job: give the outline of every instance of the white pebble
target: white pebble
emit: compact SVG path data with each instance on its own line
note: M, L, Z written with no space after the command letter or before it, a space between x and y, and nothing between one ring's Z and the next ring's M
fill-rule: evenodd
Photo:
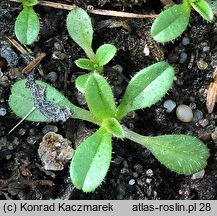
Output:
M164 108L166 108L166 112L170 113L170 111L171 113L176 106L176 103L172 100L166 100L163 105Z
M176 110L176 114L178 119L183 122L191 122L193 118L193 114L192 110L189 106L182 104L178 106Z
M198 172L193 174L191 178L191 179L195 180L196 179L202 178L203 177L205 173L204 169Z
M131 185L131 186L135 184L135 179L130 179L129 181L129 185Z

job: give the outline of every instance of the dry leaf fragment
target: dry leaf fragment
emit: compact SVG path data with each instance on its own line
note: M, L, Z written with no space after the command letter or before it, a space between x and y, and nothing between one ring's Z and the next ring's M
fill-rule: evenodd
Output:
M209 86L206 100L206 108L207 106L208 113L212 113L213 110L215 105L217 94L217 83L213 82L211 82Z

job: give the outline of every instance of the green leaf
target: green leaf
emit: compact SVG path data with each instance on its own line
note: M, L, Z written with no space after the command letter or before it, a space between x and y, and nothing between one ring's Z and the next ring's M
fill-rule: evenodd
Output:
M34 106L34 102L31 93L30 89L25 87L26 81L27 80L20 80L13 85L11 91L12 93L9 98L9 105L11 109L15 114L21 118L23 118ZM64 106L70 103L61 93L54 88L47 84L41 81L36 81L36 83L45 88L46 88L46 97L47 101L48 101ZM26 119L26 120L40 122L47 122L49 121L39 110L35 109Z
M78 90L84 94L85 90L86 83L90 75L91 74L86 74L78 76L75 82L75 85Z
M20 13L17 18L15 24L15 33L18 40L23 44L31 45L31 44L35 42L38 36L40 29L40 24L39 19L32 7L24 7L24 8Z
M95 55L92 50L93 29L92 27L91 20L89 16L86 11L80 8L76 8L69 13L67 17L67 29L72 39L84 50L87 55L91 60L95 60Z
M123 129L121 125L117 120L118 119L112 118L107 118L109 119L105 119L102 124L102 125L108 132L112 134L116 137L120 138L124 138L125 136L124 130Z
M94 69L94 63L89 59L85 58L81 58L77 60L76 59L75 63L78 67L86 70L90 70L90 71Z
M101 46L97 49L96 54L96 59L99 64L99 66L103 66L107 64L115 55L117 51L116 47L113 45L109 44L105 44Z
M148 107L154 104L158 101L165 95L172 85L174 76L174 71L173 67L166 62L159 62L152 65L140 71L132 78L127 87L124 95L120 105L119 104L117 115L116 115L118 120L122 119L127 113L131 111Z
M85 97L87 101L88 106L91 112L92 113L97 117L102 120L109 117L113 117L115 116L116 108L115 102L113 96L111 88L106 80L100 75L96 73L92 73L87 81L85 88Z
M110 165L112 152L111 134L106 132L104 129L100 128L99 130L89 137L83 142L79 145L75 153L71 162L70 169L70 175L73 183L76 188L81 189L85 192L89 192L93 191L101 184L105 177Z
M131 131L125 127L124 127L126 138L127 138L142 145L150 150L155 157L164 165L171 170L181 174L189 175L197 172L201 170L206 166L209 155L209 151L207 147L201 141L194 137L186 135L166 135L153 137L143 136Z
M205 0L199 0L192 2L190 1L191 6L205 19L210 22L211 21L213 20L214 16L212 10L209 5Z
M148 143L147 147L160 162L164 165L171 170L181 174L189 175L197 172L201 170L206 166L209 155L209 151L207 147L199 140L194 137L185 135L163 135L165 136L150 137L146 137L146 142Z
M17 0L20 2L25 6L33 6L37 4L38 4L38 0Z
M207 0L207 2L210 6L213 11L214 14L217 15L217 0Z
M172 40L176 38L182 34L188 26L190 14L190 6L187 4L182 4L180 5L175 5L171 7L160 13L160 14L155 20L152 26L151 30L151 34L154 39L158 42L164 43Z
M9 98L9 105L11 109L18 117L23 118L33 109L34 105L33 97L32 97L30 89L25 87L26 83L26 80L22 80L18 81L13 85L11 90L11 94ZM73 111L73 116L71 117L85 120L99 124L99 121L92 115L88 111L78 107L73 104L66 98L57 90L53 87L48 84L38 80L35 82L42 87L45 88L45 97L46 101L49 101L55 104L57 104L61 106L65 106L69 108ZM26 117L26 120L30 121L41 122L46 122L50 121L38 110L36 108L33 112Z

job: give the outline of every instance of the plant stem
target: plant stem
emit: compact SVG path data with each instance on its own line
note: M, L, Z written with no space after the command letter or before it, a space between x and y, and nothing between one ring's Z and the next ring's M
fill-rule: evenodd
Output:
M125 133L125 137L130 140L142 145L147 148L149 148L150 144L148 142L148 137L141 135L128 129L126 126L122 125L123 128Z
M89 48L84 50L88 58L94 62L96 61L96 56L92 48L91 47Z
M91 122L92 123L99 125L101 125L101 121L94 116L94 115L90 113L90 111L83 109L74 105L68 101L69 102L64 105L68 107L73 111L75 112L73 113L71 118L79 119Z

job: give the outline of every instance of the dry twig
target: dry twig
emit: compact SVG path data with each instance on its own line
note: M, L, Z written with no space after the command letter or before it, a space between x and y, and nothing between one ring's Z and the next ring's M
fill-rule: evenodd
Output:
M208 88L208 91L206 101L206 105L208 112L208 113L212 113L216 102L217 94L217 66L214 72L214 78L213 82L211 82Z
M158 16L154 14L140 14L124 12L116 11L112 10L108 10L96 9L88 8L87 11L92 14L107 16L121 17L126 18L155 18ZM43 1L43 0L39 2L38 5L51 7L54 8L68 10L72 10L76 8L78 6L74 5L70 5L59 3L52 2L48 1ZM18 0L10 0L8 1L14 2L18 2Z

